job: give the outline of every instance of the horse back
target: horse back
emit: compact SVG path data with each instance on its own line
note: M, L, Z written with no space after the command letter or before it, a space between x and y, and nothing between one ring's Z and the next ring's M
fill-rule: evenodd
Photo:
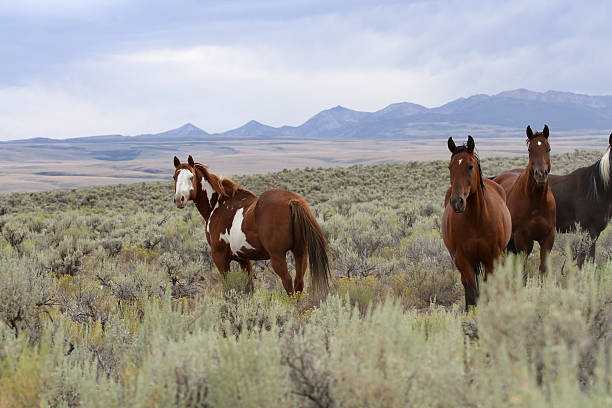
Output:
M290 203L299 203L303 208L308 208L306 201L299 195L293 192L282 189L272 189L266 191L260 195L255 206L255 219L257 226L257 231L262 244L270 251L286 251L292 249L294 245L294 230L292 209Z
M483 179L483 180L485 187L485 195L487 192L487 188L499 197L502 201L506 202L506 192L508 191L504 189L503 186L498 183L498 182L487 179Z
M513 171L503 173L495 177L493 181L500 185L507 194L515 182L519 178L520 174Z

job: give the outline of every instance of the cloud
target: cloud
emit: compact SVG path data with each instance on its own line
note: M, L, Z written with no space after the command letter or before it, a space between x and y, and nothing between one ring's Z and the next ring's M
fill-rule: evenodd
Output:
M408 101L435 107L457 97L522 87L538 90L554 89L599 94L612 94L612 86L607 79L612 65L612 57L605 53L611 32L606 20L610 6L604 2L585 4L522 1L501 3L444 1L388 2L257 1L199 2L126 2L101 1L87 7L81 2L64 1L59 10L0 7L0 36L16 40L0 42L0 50L9 62L0 66L0 139L42 136L65 137L107 133L132 134L164 130L191 121L208 131L223 131L255 119L271 125L299 124L320 110L340 104L357 110L377 110L392 102Z

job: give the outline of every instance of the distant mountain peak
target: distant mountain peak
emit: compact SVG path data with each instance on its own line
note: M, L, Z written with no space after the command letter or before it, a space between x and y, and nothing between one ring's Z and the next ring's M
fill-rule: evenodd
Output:
M177 128L169 130L164 132L153 135L157 137L162 136L177 136L181 137L188 136L204 136L209 135L207 132L189 122Z
M255 120L251 120L239 128L226 131L222 133L222 135L241 136L262 136L264 135L269 136L274 135L278 133L277 129L267 125L265 125Z
M196 126L189 122L178 128L179 129L196 129L201 130L200 128Z

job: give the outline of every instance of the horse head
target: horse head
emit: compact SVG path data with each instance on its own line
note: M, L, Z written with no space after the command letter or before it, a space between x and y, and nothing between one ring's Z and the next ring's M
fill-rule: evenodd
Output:
M448 148L452 154L449 166L451 182L451 189L450 202L451 206L456 213L461 213L465 211L467 207L467 199L469 195L476 192L478 188L483 186L482 176L478 157L474 153L475 144L472 136L468 136L467 144L457 147L450 136L448 140Z
M528 167L532 173L537 186L542 186L546 185L551 168L550 159L550 153L551 149L548 141L549 133L549 129L546 124L542 132L536 132L535 135L529 125L526 129L528 150L529 154L529 162Z
M174 164L175 168L174 177L175 190L174 201L178 208L184 208L189 200L193 200L195 201L197 193L197 174L194 161L191 155L188 158L187 163L181 163L177 156L174 157Z

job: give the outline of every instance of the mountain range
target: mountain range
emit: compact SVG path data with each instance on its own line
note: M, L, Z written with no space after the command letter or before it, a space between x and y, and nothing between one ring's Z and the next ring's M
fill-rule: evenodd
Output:
M395 103L375 112L361 112L338 106L320 112L299 126L270 127L255 121L251 121L241 127L224 132L222 136L286 136L340 138L402 138L414 136L417 130L451 129L455 125L474 125L511 128L524 128L529 123L536 128L541 128L545 122L554 130L612 129L612 96L594 96L554 91L541 93L522 89L492 95L481 94L455 100L439 107L431 108L409 102Z
M408 102L395 103L375 112L362 112L339 106L319 112L299 126L272 127L253 120L238 128L219 133L211 134L190 123L161 133L132 136L110 135L82 137L63 140L84 143L114 143L144 141L163 141L176 140L197 142L204 139L234 137L266 138L283 136L288 137L338 139L402 139L419 138L429 134L446 134L458 128L468 130L473 127L491 128L493 136L496 128L523 129L529 124L538 129L547 123L552 131L595 130L612 130L612 96L594 96L557 91L537 92L524 89L518 89L491 95L479 94L464 98L460 98L438 107L431 108ZM38 138L22 141L29 143L53 143L53 139Z

